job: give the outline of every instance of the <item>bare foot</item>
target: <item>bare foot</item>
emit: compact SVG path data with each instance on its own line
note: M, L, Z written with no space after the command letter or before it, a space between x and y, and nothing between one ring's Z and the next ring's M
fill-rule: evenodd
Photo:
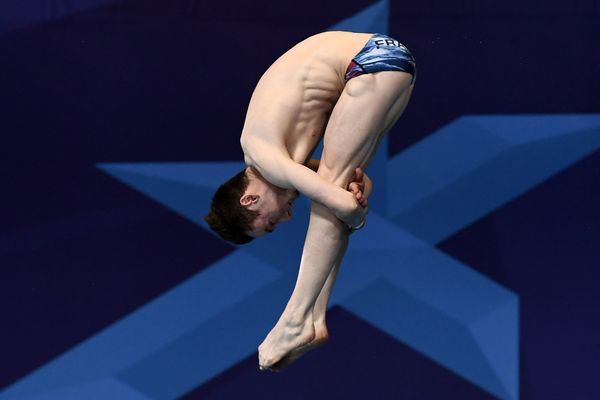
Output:
M295 321L282 316L275 326L267 336L258 349L259 363L260 370L269 369L292 351L302 347L312 342L315 337L315 330L312 319L312 314L307 319L299 321Z
M328 333L327 328L324 322L320 323L314 323L315 332L315 336L313 340L305 345L300 347L293 350L284 357L270 368L272 371L278 372L284 369L294 362L306 353L320 346L325 343L328 339Z

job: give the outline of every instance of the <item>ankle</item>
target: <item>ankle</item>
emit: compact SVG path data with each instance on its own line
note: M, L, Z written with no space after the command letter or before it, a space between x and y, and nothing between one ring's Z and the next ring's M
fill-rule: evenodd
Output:
M302 310L297 309L295 310L286 310L282 316L284 322L286 326L291 327L298 327L313 323L312 316L312 312L306 312Z

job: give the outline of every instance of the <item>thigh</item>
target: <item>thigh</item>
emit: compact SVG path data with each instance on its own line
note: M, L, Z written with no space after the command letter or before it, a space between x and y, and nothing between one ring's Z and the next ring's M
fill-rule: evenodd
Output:
M349 181L355 168L367 166L381 139L398 119L406 107L412 91L412 75L403 72L387 71L362 75L350 80L346 85L331 114L325 131L323 152L319 168L319 173L327 176L338 185L343 186Z

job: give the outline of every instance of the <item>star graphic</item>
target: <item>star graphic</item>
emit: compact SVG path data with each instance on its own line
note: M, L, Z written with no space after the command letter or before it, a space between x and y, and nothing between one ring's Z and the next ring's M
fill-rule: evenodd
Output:
M331 301L382 330L501 399L518 399L519 296L438 250L434 245L600 147L600 115L511 115L502 116L464 116L437 130L424 140L388 160L385 141L368 171L377 186L367 227L354 235ZM0 398L92 398L101 392L105 398L177 398L253 354L288 298L296 274L308 217L308 201L302 200L296 205L296 220L279 228L277 233L240 248L64 354L5 390ZM98 168L207 230L201 216L217 186L244 166L237 162L193 162L185 163L122 163L98 164ZM338 29L387 32L388 1L382 1L331 28Z
M424 140L387 161L385 149L380 150L369 172L388 182L379 186L378 202L386 204L370 213L368 227L353 237L330 306L339 305L498 397L504 399L518 399L518 295L435 248L436 244L598 148L600 144L600 115L541 115L507 116L464 116L443 127ZM309 201L302 201L296 214L305 216L281 227L276 234L239 248L226 259L212 266L227 275L237 265L254 265L252 284L262 281L262 287L226 312L215 311L222 323L211 335L208 324L190 334L189 342L185 340L129 369L127 379L141 385L154 373L158 373L168 354L178 354L185 348L202 348L202 343L217 340L219 333L239 324L240 315L253 316L243 333L245 346L236 356L220 353L211 362L239 361L251 353L264 334L263 326L271 326L292 289L309 212ZM199 211L208 209L210 197L219 184L245 166L241 162L216 163L146 163L104 164L99 168L208 230ZM198 351L198 356L206 354L204 349Z

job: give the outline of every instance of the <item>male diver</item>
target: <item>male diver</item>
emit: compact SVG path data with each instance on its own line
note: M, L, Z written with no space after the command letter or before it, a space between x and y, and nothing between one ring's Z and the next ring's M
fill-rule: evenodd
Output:
M351 231L362 227L368 210L368 197L371 191L371 180L363 173L380 141L402 114L411 96L416 74L415 60L407 48L395 39L379 34L343 32L324 32L310 37L294 46L273 63L260 79L251 97L240 141L247 167L220 187L214 195L209 213L205 218L211 228L223 238L237 244L242 244L275 229L277 225L290 219L292 214L292 204L299 192L311 199L311 213L295 288L280 318L258 349L260 369L280 370L307 351L323 343L328 336L325 320L327 305ZM312 153L320 140L324 140L321 160L311 160Z

